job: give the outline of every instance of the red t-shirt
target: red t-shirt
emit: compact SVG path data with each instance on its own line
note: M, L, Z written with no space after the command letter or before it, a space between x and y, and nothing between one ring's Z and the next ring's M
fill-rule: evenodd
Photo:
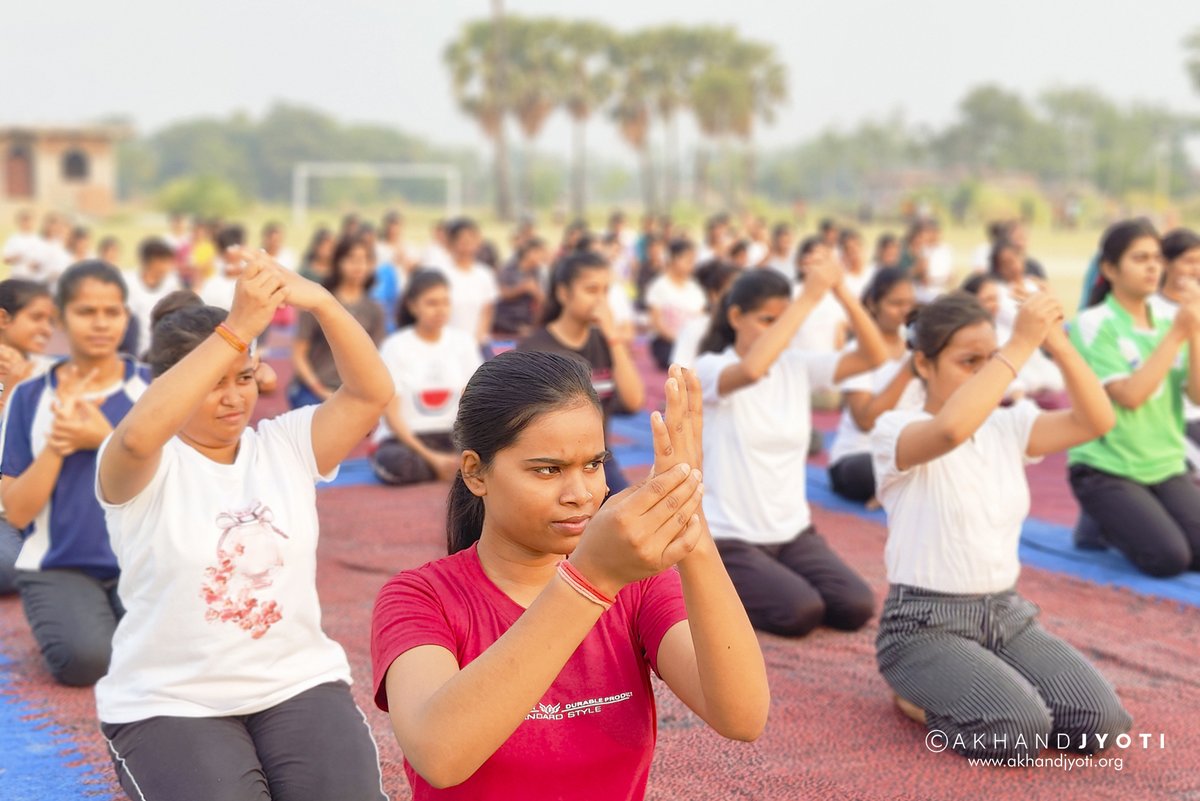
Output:
M414 800L493 799L612 801L643 798L656 737L656 711L649 670L657 670L657 654L662 638L673 625L687 618L678 573L671 570L624 588L577 649L538 704L505 743L465 783L442 790L434 789L404 761ZM372 618L372 654L376 704L387 711L385 680L388 668L399 655L419 645L440 645L453 653L462 668L474 660L513 625L524 611L485 576L475 546L392 578L380 592Z

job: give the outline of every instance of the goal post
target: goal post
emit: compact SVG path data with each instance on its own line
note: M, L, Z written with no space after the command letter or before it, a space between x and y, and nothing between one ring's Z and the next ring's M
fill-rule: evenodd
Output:
M445 185L445 212L447 217L458 215L461 209L462 193L461 170L455 165L426 163L310 161L296 163L293 168L292 207L293 227L300 228L305 224L308 208L309 181L314 178L347 177L369 176L383 178L410 178L442 181Z

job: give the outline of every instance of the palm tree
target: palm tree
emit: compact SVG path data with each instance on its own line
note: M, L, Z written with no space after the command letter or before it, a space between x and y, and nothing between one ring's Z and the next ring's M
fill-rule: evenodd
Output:
M481 20L467 23L456 40L444 50L443 59L451 74L453 91L461 109L475 120L495 148L496 215L503 221L511 220L512 202L509 159L504 125L509 106L503 51L508 24L501 17L499 23L494 20Z
M611 29L599 23L587 21L567 23L560 32L566 65L566 84L563 99L564 105L574 124L572 200L572 209L575 217L582 217L586 212L587 179L586 126L593 112L608 101L613 92L614 78L609 59L615 36Z
M703 41L706 29L684 28L673 24L645 31L648 91L654 109L662 123L665 134L664 163L664 203L669 210L678 198L680 172L678 160L678 113L688 106L690 85L698 71L703 67L705 56Z
M1186 37L1184 41L1184 45L1187 56L1186 67L1194 89L1200 94L1200 27Z
M749 102L738 106L738 114L733 121L733 133L742 140L744 147L744 164L743 173L744 189L748 196L753 193L756 160L753 139L756 122L760 120L769 124L774 121L776 108L787 99L787 72L785 66L778 60L773 46L752 42L743 42L738 45L730 55L731 66L743 77L749 97Z
M526 140L523 188L524 204L527 209L533 206L532 172L533 160L532 145L552 112L560 105L564 90L565 66L559 50L561 23L552 19L533 19L509 17L507 30L509 35L509 91L512 112Z
M733 205L733 183L728 143L730 136L736 133L747 117L752 116L752 99L748 77L743 73L727 65L711 65L700 72L693 81L690 96L690 104L702 134L717 143L721 148L726 169L725 205ZM705 203L708 186L708 155L702 145L697 151L696 182L697 204Z
M653 44L645 34L635 34L614 42L610 50L610 59L618 76L615 102L611 113L621 136L638 154L644 204L647 212L654 212L659 207L649 149L649 132L651 120L650 71L649 57Z

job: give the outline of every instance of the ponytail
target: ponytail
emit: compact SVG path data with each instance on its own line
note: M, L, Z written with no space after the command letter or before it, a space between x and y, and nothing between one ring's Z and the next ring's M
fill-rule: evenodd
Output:
M712 352L720 353L733 344L736 338L736 334L729 321L730 299L731 293L726 293L721 299L716 309L713 310L709 326L700 342L698 350L700 354Z
M454 478L448 495L446 528L447 536L447 553L452 554L467 549L481 538L484 520L484 506L482 498L476 495L467 487L460 471Z

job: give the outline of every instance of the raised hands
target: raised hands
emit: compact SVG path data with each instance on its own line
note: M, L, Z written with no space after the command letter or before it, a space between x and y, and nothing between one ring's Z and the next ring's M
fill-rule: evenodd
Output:
M697 469L702 469L702 458L703 400L699 380L694 372L672 364L665 387L666 401L666 417L657 411L650 415L655 457L652 475L664 473L677 464L686 463Z
M703 490L700 468L702 461L702 401L699 382L694 373L672 365L666 385L667 414L654 413L651 418L655 460L650 477L610 499L592 520L570 560L585 576L611 595L625 585L658 573L684 559L698 544L703 532L700 515Z
M839 261L831 254L822 250L818 250L804 267L804 293L820 297L843 282L843 269Z
M1061 329L1064 321L1064 312L1061 302L1051 294L1043 292L1029 296L1020 306L1013 327L1013 339L1022 338L1037 347L1047 340L1047 336L1055 329Z
M225 253L231 264L240 266L233 302L226 323L245 343L258 337L268 326L276 310L286 297L282 269L264 253L237 248L231 248Z

